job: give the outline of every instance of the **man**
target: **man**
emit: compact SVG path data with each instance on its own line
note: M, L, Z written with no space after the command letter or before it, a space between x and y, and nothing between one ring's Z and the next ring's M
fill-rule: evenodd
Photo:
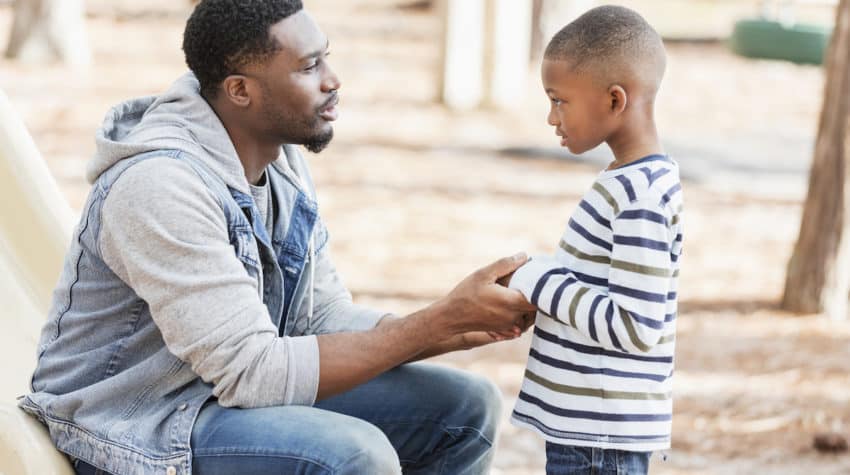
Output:
M281 473L484 473L489 465L499 412L499 394L490 382L454 370L405 362L517 335L530 324L523 316L534 309L519 293L494 283L526 261L523 255L503 259L470 275L443 299L403 319L354 305L328 256L328 234L318 214L313 188L305 162L292 143L319 152L331 141L340 84L327 62L328 40L298 0L202 0L187 23L183 47L191 73L181 78L164 95L128 101L112 109L98 134L98 151L87 172L93 186L68 256L39 345L39 361L32 380L33 392L21 400L20 406L46 423L57 447L71 456L78 473L252 474Z

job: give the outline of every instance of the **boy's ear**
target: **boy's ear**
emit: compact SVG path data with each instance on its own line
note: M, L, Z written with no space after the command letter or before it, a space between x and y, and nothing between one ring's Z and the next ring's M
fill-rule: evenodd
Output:
M628 101L628 96L624 88L617 84L613 84L608 90L611 112L617 115L621 114L626 108Z

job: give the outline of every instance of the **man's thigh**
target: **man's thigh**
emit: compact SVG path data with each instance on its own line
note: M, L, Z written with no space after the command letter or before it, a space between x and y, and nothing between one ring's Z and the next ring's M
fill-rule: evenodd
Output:
M357 474L361 473L400 474L400 464L393 448L379 429L363 420L325 410L301 406L279 406L251 409L225 408L212 401L203 408L192 431L193 473L197 475L290 473L297 474Z
M486 379L466 372L431 364L417 363L404 365L389 371L345 393L317 402L314 407L364 420L380 428L397 451L403 467L423 466L433 462L432 458L445 456L446 452L462 438L481 446L485 452L493 444L500 415L501 399L498 389ZM458 458L468 454L457 453ZM471 456L479 458L480 452ZM481 452L471 447L470 451Z

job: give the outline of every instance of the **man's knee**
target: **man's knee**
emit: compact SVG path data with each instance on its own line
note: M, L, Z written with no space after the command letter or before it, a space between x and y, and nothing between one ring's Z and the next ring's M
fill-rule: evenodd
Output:
M400 462L397 453L383 432L376 427L368 423L360 421L349 427L339 428L344 434L344 441L335 449L344 451L337 467L332 471L336 474L357 474L396 475L401 473Z
M490 442L494 441L501 416L502 406L501 391L493 382L486 378L475 375L470 375L464 396L465 403L464 411L468 417L468 425L477 428Z

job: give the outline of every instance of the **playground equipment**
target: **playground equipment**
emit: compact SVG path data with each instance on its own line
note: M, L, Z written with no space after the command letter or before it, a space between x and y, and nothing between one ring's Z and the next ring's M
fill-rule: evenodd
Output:
M0 474L19 475L74 475L67 458L55 449L44 426L16 407L15 398L28 392L30 376L35 364L37 342L41 326L47 314L50 296L59 274L74 222L74 215L58 188L24 125L4 94L0 90L0 300L3 304L0 316L0 367L3 383L0 387Z
M794 12L797 5L803 3L829 6L836 5L834 0L775 0L761 2L761 17L756 19L747 19L736 22L729 46L735 52L745 57L786 60L798 63L822 64L831 34L831 28L824 26L797 22Z

